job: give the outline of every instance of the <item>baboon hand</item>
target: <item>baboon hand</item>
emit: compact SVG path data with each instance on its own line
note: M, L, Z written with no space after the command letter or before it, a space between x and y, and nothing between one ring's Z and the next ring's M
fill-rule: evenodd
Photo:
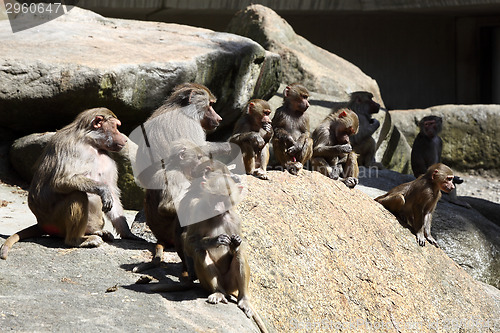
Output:
M262 129L263 128L266 132L270 132L272 131L272 127L271 123L263 123Z
M346 144L340 145L340 151L344 153L348 153L352 152L352 146L348 143Z
M231 237L231 243L234 247L238 247L242 242L242 240L240 236L238 235L233 234Z
M299 152L299 148L295 145L294 145L290 147L286 150L286 153L290 155L290 156L294 156Z
M103 186L99 188L98 194L101 198L102 204L102 211L106 213L107 212L108 212L112 209L113 203L113 199L111 193L108 188L109 187Z
M218 246L224 245L229 246L231 243L231 237L225 234L221 234L217 237L216 244Z

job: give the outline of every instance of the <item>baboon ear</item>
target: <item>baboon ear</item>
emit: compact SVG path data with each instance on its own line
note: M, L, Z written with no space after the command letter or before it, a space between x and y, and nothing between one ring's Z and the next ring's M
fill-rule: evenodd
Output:
M186 148L184 147L179 153L179 157L182 161L185 157L186 153Z
M252 114L253 108L255 107L255 103L254 102L250 102L252 103L249 103L248 110L248 114Z
M288 97L290 88L288 85L284 90L283 93L284 96L287 97Z
M97 129L101 127L102 125L103 120L104 122L104 117L102 116L96 116L93 120L91 124L94 129Z
M432 179L434 180L437 173L439 172L438 169L435 169L432 175Z

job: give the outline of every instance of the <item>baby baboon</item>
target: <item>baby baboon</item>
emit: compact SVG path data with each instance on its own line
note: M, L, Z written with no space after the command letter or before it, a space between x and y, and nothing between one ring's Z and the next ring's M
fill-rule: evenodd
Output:
M343 177L342 181L351 188L358 184L358 180L359 170L357 162L357 155L352 150L350 143L350 136L356 134L358 130L358 117L354 112L347 108L343 108L327 116L315 130L312 136L314 142L312 164L313 170L321 173L333 179L337 179L341 176Z
M186 193L190 185L193 178L193 170L202 163L209 160L209 158L200 147L188 140L179 140L171 144L172 145L166 154L170 156L163 162L165 163L164 172L157 173L156 177L163 178L155 180L156 184L163 181L164 185L163 189L146 189L144 210L146 217L146 223L149 227L157 240L154 257L152 261L148 263L144 263L134 268L133 272L140 272L155 267L159 266L162 260L164 248L175 246L182 258L182 247L180 241L180 228L177 218L177 213L176 209L180 201Z
M255 311L252 306L249 292L250 270L247 257L246 246L241 237L241 221L234 208L235 204L240 201L241 188L226 170L212 167L207 163L207 167L198 169L203 171L203 176L193 179L189 193L181 201L177 216L182 216L190 223L185 229L182 236L184 247L185 260L191 259L194 266L194 271L203 288L210 292L207 301L212 304L228 303L228 295L237 296L237 304L248 317L252 317L263 332L268 332L260 317ZM151 289L155 291L173 291L184 290L193 286L189 284L167 285L158 284Z

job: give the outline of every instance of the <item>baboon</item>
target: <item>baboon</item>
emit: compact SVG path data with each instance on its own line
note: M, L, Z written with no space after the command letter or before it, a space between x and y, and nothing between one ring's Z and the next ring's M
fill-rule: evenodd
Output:
M176 215L176 207L184 195L192 180L191 169L198 164L203 162L203 158L216 157L233 154L235 150L228 142L212 143L206 141L206 132L216 129L222 119L214 110L212 106L217 100L207 87L194 83L186 83L175 87L172 93L165 103L155 111L143 125L132 133L130 137L138 144L136 157L133 161L134 174L143 187L147 189L145 200L145 209L150 226L159 241L156 247L155 256L152 263L138 266L133 270L138 271L143 270L160 263L164 246L175 245L178 241ZM176 144L180 142L187 150L180 152L175 150Z
M439 135L442 130L442 117L431 115L421 119L418 124L420 131L413 143L411 154L411 165L415 178L425 173L428 167L433 164L441 162L441 158L443 142ZM457 198L457 190L456 187L448 194L448 200L452 203L468 208L472 207L466 202L462 201ZM459 184L463 183L463 179L455 175L454 180L453 179L454 184Z
M274 131L274 135L272 140L274 153L280 165L288 170L291 174L297 174L302 169L304 165L312 156L312 139L310 138L309 117L305 112L310 105L308 101L309 95L309 90L297 82L286 87L283 93L283 105L277 109L272 121L272 126Z
M358 154L358 164L367 167L372 166L375 162L376 143L372 136L372 134L380 127L380 122L376 119L372 118L372 115L379 112L380 106L379 104L372 100L374 94L364 91L359 91L351 94L347 107L357 114L359 121L359 128L358 133L353 135L350 140L354 151Z
M146 122L131 133L130 139L138 145L137 153L132 165L136 176L138 180L144 188L155 189L162 189L164 184L161 180L157 185L154 180L162 178L154 176L158 172L162 172L166 152L172 143L180 139L187 139L202 148L206 154L210 154L216 158L220 155L228 155L232 153L231 144L227 142L220 142L214 143L206 141L206 132L214 130L218 127L222 119L214 110L212 106L217 100L207 87L194 83L185 83L175 87L172 93L163 105L153 112Z
M202 168L200 164L199 170L203 170L203 176L193 179L189 193L181 201L177 216L184 216L189 222L182 235L184 248L185 260L191 259L194 267L194 272L203 288L210 292L207 301L212 304L228 303L228 295L237 296L237 304L249 318L252 317L263 332L268 332L260 317L254 310L252 306L249 292L250 270L247 259L246 246L241 237L241 221L234 208L235 204L240 201L241 188L227 171L210 167ZM185 284L170 285L158 284L150 288L154 291L177 291L191 288L192 284Z
M349 137L357 133L359 125L357 115L351 109L343 108L332 113L326 117L314 131L312 136L313 142L313 156L311 161L313 169L333 179L337 179L341 176L344 183L351 188L355 187L358 183L359 168L357 162L357 155L352 150Z
M269 159L269 142L273 134L271 122L269 117L271 110L268 102L260 99L254 99L249 102L247 106L247 111L236 123L234 127L233 134L229 140L241 147L246 174L251 174L261 179L269 179L266 172Z
M37 163L37 168L29 189L28 204L37 219L37 224L27 228L9 237L0 250L0 257L6 260L10 247L19 240L46 234L63 237L67 245L77 247L95 247L103 244L103 238L112 240L112 235L104 230L104 212L122 238L138 239L129 229L119 198L120 192L117 186L117 171L115 163L109 156L109 152L119 152L125 145L128 139L117 130L121 123L111 111L105 108L93 108L80 113L73 122L54 134L43 151Z
M146 223L149 227L157 240L154 256L152 261L148 263L144 263L134 268L132 272L140 272L155 267L159 266L163 258L163 254L164 248L175 247L182 259L182 247L179 239L180 235L180 228L179 224L176 220L177 216L176 208L186 193L190 185L193 178L193 170L202 163L209 160L209 158L200 147L188 140L179 140L172 143L168 153L169 157L165 161L164 173L158 173L157 177L163 177L163 179L156 179L157 183L163 181L164 185L163 189L146 189L144 210L146 217Z
M427 116L421 119L418 124L420 131L413 143L411 155L411 164L414 175L417 177L425 173L430 165L440 162L443 144L439 134L442 130L442 118L438 116Z
M419 176L416 180L396 186L387 193L375 199L398 218L412 226L413 229L416 234L417 241L420 246L424 246L426 238L431 244L439 247L436 241L431 234L431 230L432 214L441 196L441 191L448 193L454 188L453 181L453 171L447 166L441 163L437 163L429 167L425 174Z

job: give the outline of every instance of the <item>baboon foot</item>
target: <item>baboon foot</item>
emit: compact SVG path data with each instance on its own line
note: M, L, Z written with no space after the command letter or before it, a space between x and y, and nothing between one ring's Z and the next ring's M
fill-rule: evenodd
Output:
M229 303L228 302L224 294L223 294L219 292L216 292L208 296L207 302L213 304L217 304L221 302L225 304Z

